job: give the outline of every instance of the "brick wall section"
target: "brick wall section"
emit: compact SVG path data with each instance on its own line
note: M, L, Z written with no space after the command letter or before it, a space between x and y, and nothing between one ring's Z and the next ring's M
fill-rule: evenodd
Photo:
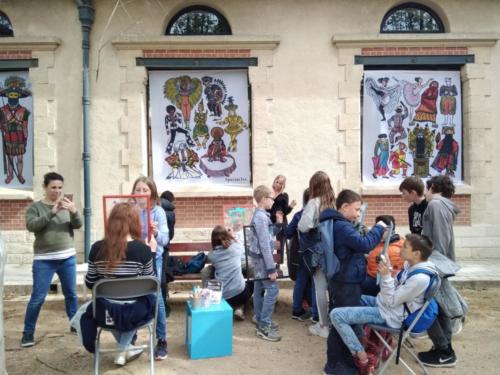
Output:
M419 55L464 55L469 53L467 47L378 47L374 48L362 48L362 56L384 56Z
M368 203L369 207L365 223L370 226L374 223L375 217L382 214L394 215L396 221L396 225L401 228L401 226L408 227L408 204L403 201L400 195L363 195L363 201ZM456 195L452 199L457 205L461 211L455 221L455 226L471 226L471 211L470 207L471 203L471 199L470 195Z
M143 50L143 57L146 58L246 58L250 57L250 49L167 49L156 49L154 50Z
M32 202L31 200L0 200L0 230L25 230L25 213L27 208Z
M0 60L25 59L31 59L32 57L31 51L27 50L3 50L5 51L0 51Z
M224 197L202 198L176 198L175 202L176 208L176 227L181 228L209 228L219 224L223 224L223 205L233 204L236 205L253 204L253 199L249 196L244 197Z

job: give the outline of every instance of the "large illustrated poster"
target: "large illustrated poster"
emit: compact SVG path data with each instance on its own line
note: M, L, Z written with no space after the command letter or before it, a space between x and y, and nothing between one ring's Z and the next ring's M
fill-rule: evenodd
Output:
M0 171L1 175L0 180L0 187L22 189L32 189L33 185L33 126L32 103L32 92L28 77L28 73L24 71L14 71L10 72L0 72L0 129L1 133L0 154Z
M363 110L363 179L364 183L389 184L399 184L406 176L415 175L424 178L440 174L447 174L457 182L462 181L462 120L460 71L389 71L364 71Z
M246 70L194 71L153 71L149 72L153 168L153 176L161 191L175 184L180 185L195 184L215 184L245 186L250 186L250 141L249 118L248 85Z

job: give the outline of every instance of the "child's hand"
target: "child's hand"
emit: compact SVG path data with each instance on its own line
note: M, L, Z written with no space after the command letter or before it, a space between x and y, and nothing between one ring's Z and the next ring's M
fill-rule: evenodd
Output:
M292 200L290 204L290 207L294 208L297 204L296 200Z
M154 236L152 236L149 242L147 241L146 240L146 244L150 247L152 252L155 253L157 249L157 244L156 240Z
M269 280L272 281L276 281L277 277L278 277L278 273L276 271L270 274L269 275Z
M156 221L151 223L151 228L152 234L155 238L157 236L158 232L158 221L157 223Z
M386 263L382 261L381 260L378 264L378 272L383 276L385 276L389 274L390 272L389 265Z
M388 227L386 223L380 220L380 221L377 222L376 225L379 225L383 227L384 229L384 230L388 228L386 227Z

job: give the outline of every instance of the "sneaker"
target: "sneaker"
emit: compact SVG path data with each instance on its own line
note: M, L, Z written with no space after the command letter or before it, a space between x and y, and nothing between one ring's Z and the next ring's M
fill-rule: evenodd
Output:
M319 322L319 317L317 316L312 316L311 319L312 323L314 324Z
M378 364L378 357L377 357L371 353L367 353L367 359L365 362L361 362L357 356L354 357L354 363L357 368L358 368L360 375L371 375L375 374L375 370Z
M126 353L126 361L129 362L134 360L140 356L143 353L144 349L142 348L134 348L132 345L132 350L128 350Z
M245 319L244 311L243 310L243 306L240 306L234 310L234 316L236 320L240 321L244 321Z
M422 363L426 366L431 367L454 367L457 361L456 356L454 350L450 348L446 350L433 349L426 352L422 352L418 353L418 357Z
M297 313L293 312L292 313L292 319L297 320L302 322L306 321L311 320L312 316L311 312L309 311L302 310L302 311Z
M77 334L77 331L75 327L71 326L70 329L70 333Z
M167 358L168 356L168 352L167 341L162 339L159 339L157 343L157 345L155 349L155 360L163 360Z
M275 330L279 330L279 324L273 321L271 323L271 328ZM255 314L252 318L252 321L256 326L257 329L259 325L259 322L257 320Z
M23 332L21 343L21 347L30 347L35 345L34 337L34 333L30 332Z
M281 337L278 330L272 329L271 325L267 326L260 326L257 328L256 335L261 338L268 341L276 342L281 340Z
M323 338L327 338L329 334L329 327L325 327L321 326L319 322L309 326L309 330L310 334L318 336Z
M119 366L123 366L126 364L126 360L127 352L123 351L116 354L114 360L114 364Z

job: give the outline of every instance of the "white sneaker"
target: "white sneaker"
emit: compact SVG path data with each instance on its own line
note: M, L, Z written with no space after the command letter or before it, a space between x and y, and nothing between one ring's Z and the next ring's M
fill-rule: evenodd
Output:
M125 365L127 361L126 356L127 358L127 352L123 351L116 354L114 361L114 364L119 366L123 366Z
M312 325L310 325L308 329L309 329L310 334L318 336L323 338L327 338L329 334L329 327L325 327L321 326L319 322Z
M142 354L144 350L143 348L131 346L127 352L126 353L126 358L127 362L129 362L137 358Z
M242 305L234 310L234 315L235 319L240 321L244 321L245 319L244 311Z

